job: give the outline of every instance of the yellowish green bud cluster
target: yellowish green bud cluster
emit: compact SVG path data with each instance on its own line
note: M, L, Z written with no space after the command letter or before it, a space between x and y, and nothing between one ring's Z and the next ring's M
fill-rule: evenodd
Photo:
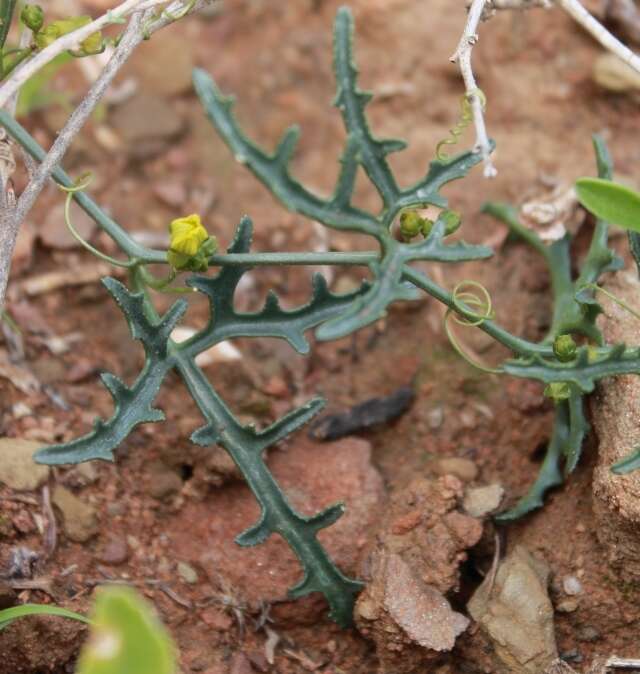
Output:
M177 271L206 271L208 267L208 258L217 251L217 241L215 237L211 237L203 225L198 214L193 214L172 221L169 226L170 236L170 243L167 256L170 266Z
M400 233L404 239L409 240L421 234L426 238L431 233L434 223L431 219L420 216L416 210L406 210L400 216ZM459 213L451 210L445 210L439 215L438 219L445 222L445 236L450 235L458 229L461 223L461 217Z
M569 384L565 382L554 382L547 384L544 390L545 396L554 400L555 403L570 399L571 392Z
M21 20L25 26L35 33L38 33L44 24L44 10L38 5L26 4L21 13Z
M572 335L564 334L555 338L553 345L553 353L560 362L569 362L576 357L577 349L577 344L571 336Z
M34 37L35 45L40 50L44 49L55 42L59 38L89 24L92 20L90 16L81 16L58 20L51 23L43 28L44 16L41 8L35 5L27 5L23 11L23 20L35 33ZM72 53L76 56L86 56L99 53L104 50L104 40L101 32L98 31L91 34L86 38L80 42L78 51ZM34 28L25 21L24 15L26 10L33 8L39 9L41 14L39 28ZM29 15L36 19L36 12L30 11Z

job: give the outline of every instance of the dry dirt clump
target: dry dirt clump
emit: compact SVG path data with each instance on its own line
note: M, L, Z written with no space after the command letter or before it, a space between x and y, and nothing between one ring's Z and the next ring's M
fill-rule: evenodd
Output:
M594 509L598 525L597 530L598 539L605 546L610 564L624 580L636 581L640 580L640 472L634 471L626 475L616 475L611 470L612 465L629 455L640 442L640 418L637 413L640 406L640 379L632 374L603 380L598 385L596 395L590 400L594 429L598 437L598 462L593 476ZM605 313L601 325L607 343L624 343L630 346L640 343L637 319L605 297L602 302ZM640 283L630 274L620 274L607 285L608 290L635 309L639 309Z
M482 535L482 522L458 511L463 495L463 484L451 474L435 480L420 478L415 480L404 490L398 491L391 501L387 517L383 523L375 546L365 565L364 575L368 580L367 587L358 600L355 611L357 626L364 635L375 642L380 663L380 673L398 674L419 671L453 648L456 639L469 625L468 618L453 610L445 595L458 589L460 564L467 559L466 550L475 545Z
M537 674L545 670L558 656L554 630L554 610L547 592L550 570L545 562L535 558L522 546L516 546L499 566L495 573L489 573L468 604L469 612L492 641L496 656L496 671L514 674Z

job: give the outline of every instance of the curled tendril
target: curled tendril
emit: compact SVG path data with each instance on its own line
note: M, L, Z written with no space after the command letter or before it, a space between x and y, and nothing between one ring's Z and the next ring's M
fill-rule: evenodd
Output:
M452 293L453 307L448 309L444 317L444 326L445 332L451 344L455 350L467 363L484 372L492 374L501 374L503 369L487 367L475 361L466 354L457 340L449 324L450 319L454 320L460 325L467 327L478 327L485 321L495 318L491 297L487 289L481 284L472 280L464 280L455 286Z
M632 308L627 303L616 296L614 294L595 283L589 283L581 286L578 292L590 289L602 293L616 304L635 318L640 320L640 313Z
M481 89L477 88L464 94L461 100L461 115L459 120L455 126L449 130L450 136L440 141L436 147L436 158L441 161L446 161L450 156L442 150L445 145L457 145L459 138L473 120L473 112L471 103L471 99L475 96L479 98L483 111L486 105L486 97Z
M92 180L92 174L88 172L81 175L77 180L72 187L59 186L61 190L67 193L65 204L64 215L66 225L73 237L87 250L100 259L118 267L130 268L137 264L136 260L122 261L118 260L101 252L85 240L74 227L71 220L70 207L75 193L85 190Z

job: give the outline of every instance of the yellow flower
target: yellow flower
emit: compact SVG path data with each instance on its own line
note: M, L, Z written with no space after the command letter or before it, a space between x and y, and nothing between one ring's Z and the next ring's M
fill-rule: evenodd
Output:
M190 256L196 255L200 247L209 236L201 222L200 215L193 214L188 216L176 219L171 222L169 227L171 236L170 243L170 250Z
M169 263L173 269L181 271L207 271L209 257L217 251L217 242L215 237L210 237L197 214L193 214L172 221L169 226L170 234L170 244L167 256Z

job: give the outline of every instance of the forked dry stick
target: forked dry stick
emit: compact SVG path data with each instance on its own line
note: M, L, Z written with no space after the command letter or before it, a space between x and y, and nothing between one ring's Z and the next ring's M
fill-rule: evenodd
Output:
M578 23L598 41L603 47L617 56L640 74L640 57L619 40L611 33L585 9L579 0L554 0L563 9Z
M483 99L479 92L472 66L471 60L473 47L478 41L477 29L483 14L487 0L473 0L469 9L466 25L456 50L450 60L458 64L465 84L466 95L472 107L474 124L476 132L476 149L482 156L484 163L484 176L489 178L498 175L490 156L492 147L488 137L484 118Z

